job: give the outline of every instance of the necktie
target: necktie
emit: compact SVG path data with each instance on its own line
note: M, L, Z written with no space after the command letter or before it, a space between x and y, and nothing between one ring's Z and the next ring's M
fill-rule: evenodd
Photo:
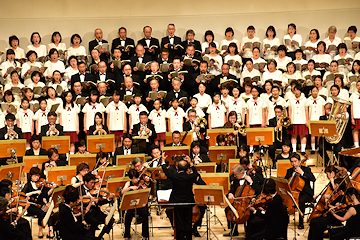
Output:
M42 117L46 117L46 113L42 113Z
M117 107L116 105L115 110L119 110L118 105Z
M296 104L300 104L299 99L298 101L297 99Z
M313 104L317 104L316 100L314 100Z
M72 108L68 107L67 111L71 111L71 109Z
M272 105L277 106L277 102L273 102L275 103Z
M161 117L161 114L159 113L157 113L157 117Z
M220 110L219 106L216 106L216 110Z
M28 117L28 114L26 113L24 113L24 117Z
M177 113L176 111L174 116L178 116L178 111Z
M139 111L139 108L137 108L136 111Z
M94 104L92 107L92 110L96 109L96 106Z
M257 106L258 105L257 102L254 102L254 106Z

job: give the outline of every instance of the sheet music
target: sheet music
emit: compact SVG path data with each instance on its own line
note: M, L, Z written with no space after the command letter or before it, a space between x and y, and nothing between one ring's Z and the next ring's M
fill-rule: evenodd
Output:
M170 201L169 200L170 196L172 191L172 189L167 189L169 190L158 190L157 192L158 200Z

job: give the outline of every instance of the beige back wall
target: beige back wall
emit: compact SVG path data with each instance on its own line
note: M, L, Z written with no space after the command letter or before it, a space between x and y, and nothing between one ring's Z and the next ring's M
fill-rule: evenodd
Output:
M223 37L225 28L229 26L234 28L235 34L234 38L241 40L245 35L247 26L254 25L256 29L256 34L260 39L264 38L266 28L270 25L274 26L280 39L286 34L287 24L293 21L297 26L297 31L306 39L311 28L316 28L320 31L321 39L325 38L327 29L331 25L337 26L339 37L343 38L349 25L355 25L360 29L360 0L341 1L327 0L304 0L300 1L282 0L270 1L266 0L250 1L226 1L216 0L198 1L182 0L177 3L160 0L145 1L105 0L98 1L90 0L39 0L35 1L19 0L10 5L7 1L0 1L0 7L2 11L0 18L0 50L8 46L8 36L15 34L20 38L20 47L25 48L30 42L29 38L32 32L36 31L40 32L43 44L49 44L52 32L58 31L62 34L63 40L69 48L71 35L78 32L83 38L83 44L87 49L89 41L93 39L93 32L95 28L103 28L104 38L110 42L118 36L117 31L119 27L124 26L128 29L128 36L137 40L142 39L142 26L149 25L153 27L153 36L159 39L166 35L166 26L169 22L176 24L176 34L184 39L186 30L193 29L196 33L196 38L202 42L205 31L211 29L215 34L215 41L220 42ZM172 11L168 10L170 5L174 5Z

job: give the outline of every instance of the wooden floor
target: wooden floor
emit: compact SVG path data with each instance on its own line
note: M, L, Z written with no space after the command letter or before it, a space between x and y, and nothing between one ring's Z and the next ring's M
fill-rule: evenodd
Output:
M168 220L164 211L159 215L157 215L157 211L153 208L151 211L151 217L150 226L154 226L150 230L150 238L162 240L163 239L173 239L173 230L171 229L169 220ZM223 234L229 232L226 225L226 217L224 213L224 209L216 206L215 211L218 218L225 228L225 232L224 229L214 216L214 208L211 208L211 216L210 227L212 231L209 239L216 239L215 236L220 240L223 239L230 239L230 237L223 237ZM317 179L315 186L315 193L319 193L322 189L327 183L325 175L319 174L321 171L321 167L315 167L315 166L316 155L309 155L309 159L306 164L314 167L311 167L312 171ZM122 224L115 224L113 230L114 239L123 239L124 225ZM305 230L300 230L296 227L297 239L301 240L303 239L307 239L308 229L308 225L305 218ZM293 216L290 216L290 222L288 230L288 239L293 239L294 235L294 225ZM198 238L193 237L193 239L207 239L206 230L206 226L202 226L199 230L199 232L202 237ZM33 239L38 239L37 235L38 233L37 220L33 220ZM235 239L245 239L243 224L239 228L240 236L232 238ZM115 216L115 220L119 220L119 215L116 211ZM141 225L137 225L137 229L141 234ZM276 171L272 171L271 174L272 176L276 176ZM109 236L106 234L104 239L109 239ZM44 236L46 236L47 228L44 232ZM203 223L206 224L205 217ZM298 219L297 215L295 219ZM131 226L134 228L134 225Z

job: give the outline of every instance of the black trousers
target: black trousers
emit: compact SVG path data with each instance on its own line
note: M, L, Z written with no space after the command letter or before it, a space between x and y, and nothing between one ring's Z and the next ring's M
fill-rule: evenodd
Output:
M90 226L90 231L94 237L95 235L95 231L98 230L98 225L101 224L105 223L105 219L107 216L106 214L101 211L99 207L94 207L85 215L84 219ZM108 225L104 227L98 237L100 238L101 237L105 234L109 234L109 233L112 228L113 223L114 219L112 217L112 219Z
M281 149L282 147L282 143L281 143L277 141L272 144L274 145L269 146L268 152L269 150L269 157L272 159L273 163L276 162L275 158L275 154L277 149Z
M312 219L310 223L310 227L309 231L308 240L315 240L322 239L324 231L326 230L328 225L341 225L341 222L339 221L334 217L330 214L326 217L322 216Z
M305 211L305 206L306 208L305 204L308 202L310 202L314 199L312 197L308 195L301 192L299 196L299 207L303 214ZM303 223L303 219L299 214L299 225L302 225Z
M27 211L28 211L29 214L34 215L38 218L38 225L41 226L42 226L42 221L44 218L46 214L47 213L43 211L39 208L33 205L30 205ZM48 222L49 226L51 226L51 221Z
M176 231L176 239L179 240L188 239L192 239L192 206L187 206L185 207L174 207L174 216Z
M265 220L262 218L258 216L251 214L248 221L247 220L247 225L245 230L246 240L253 240L264 239L266 235L267 224Z
M144 238L148 238L149 236L149 231L148 212L148 208L146 207L142 207L144 208L137 208L137 215L141 217L142 219L142 235ZM131 236L130 232L131 222L133 218L135 215L135 210L133 209L129 210L127 210L125 217L125 229L124 238L130 238Z

